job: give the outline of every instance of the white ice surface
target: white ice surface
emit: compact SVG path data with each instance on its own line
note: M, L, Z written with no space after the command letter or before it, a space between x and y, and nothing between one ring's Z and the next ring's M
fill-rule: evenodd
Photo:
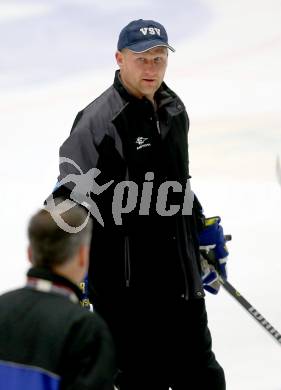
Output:
M0 130L1 134L0 151L1 189L0 193L1 251L0 293L24 284L24 274L28 267L25 253L27 244L25 229L28 219L54 186L58 172L58 148L68 134L75 114L113 82L115 35L128 20L141 17L158 19L166 25L171 37L171 43L178 50L171 56L166 81L181 97L185 103L190 117L190 161L193 189L201 200L207 216L220 214L225 232L232 234L233 239L229 246L229 280L263 315L275 327L281 332L281 257L280 253L281 221L281 187L277 180L276 167L277 156L281 156L281 76L281 2L272 0L240 0L233 2L219 0L173 2L176 10L171 14L171 5L164 10L157 1L152 6L140 1L134 10L123 1L119 9L101 6L98 2L80 1L0 2ZM281 390L281 347L222 289L218 296L207 295L209 322L213 337L214 351L226 371L228 390ZM92 25L85 18L90 9L96 24ZM75 42L76 35L85 41ZM98 23L97 18L100 14L104 18ZM20 36L24 36L27 41L19 41ZM74 52L79 52L78 58L73 57ZM19 3L23 7L20 15ZM73 42L73 53L69 51Z

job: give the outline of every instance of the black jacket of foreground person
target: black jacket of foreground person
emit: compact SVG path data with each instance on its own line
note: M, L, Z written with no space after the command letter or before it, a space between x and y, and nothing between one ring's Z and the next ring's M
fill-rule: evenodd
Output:
M95 313L89 312L80 306L79 301L81 294L80 288L65 278L55 274L44 268L33 267L29 270L26 286L0 296L0 389L11 390L71 390L113 390L112 382L115 370L112 344L112 340L104 321Z

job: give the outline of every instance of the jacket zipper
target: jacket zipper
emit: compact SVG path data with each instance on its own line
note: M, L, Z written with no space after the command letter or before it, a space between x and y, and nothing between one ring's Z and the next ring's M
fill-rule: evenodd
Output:
M124 245L125 257L124 255L125 261L125 279L126 287L129 287L130 285L131 269L130 258L129 241L129 237L127 236L125 236Z
M160 125L159 120L156 120L156 124L159 135L161 133L160 130Z

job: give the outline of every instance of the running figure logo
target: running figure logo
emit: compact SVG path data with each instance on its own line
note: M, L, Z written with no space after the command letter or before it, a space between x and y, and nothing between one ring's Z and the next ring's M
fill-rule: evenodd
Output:
M80 172L77 174L71 173L57 183L56 188L57 188L68 183L73 183L75 184L70 194L70 200L66 200L56 205L52 194L46 199L46 210L48 210L59 227L68 232L75 233L82 230L87 223L89 218L90 213L104 227L104 222L97 205L92 199L90 194L99 195L107 189L115 181L112 180L105 184L100 186L94 179L102 172L97 168L92 168L84 174L80 167L72 160L68 158L62 157L60 160L60 164L64 163L68 163L74 166ZM78 227L73 227L66 224L61 215L64 212L75 206L77 202L89 210L88 216L82 225ZM75 202L71 202L72 199Z

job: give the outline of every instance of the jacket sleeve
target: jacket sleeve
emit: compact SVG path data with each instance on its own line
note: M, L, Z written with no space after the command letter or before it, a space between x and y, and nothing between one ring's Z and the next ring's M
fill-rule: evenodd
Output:
M66 364L63 367L61 386L61 390L114 390L114 378L116 373L115 358L115 353L112 338L106 325L102 319L97 314L89 313L92 317L77 323L73 328L68 338L68 344L64 352Z
M82 113L79 113L76 118L69 136L61 146L59 151L60 163L60 174L58 178L59 183L63 179L70 174L86 174L91 169L96 167L99 155L96 146L90 120L87 116Z
M193 210L196 226L198 231L201 231L204 226L204 222L205 216L203 212L203 208L196 195L194 193Z
M81 186L81 182L85 185L91 181L89 174L89 170L96 168L99 156L95 142L90 120L82 111L77 114L69 136L60 147L59 154L59 174L57 182L52 192L52 196L55 198L69 198L72 190L76 187L76 191L79 191L87 193L88 188Z

